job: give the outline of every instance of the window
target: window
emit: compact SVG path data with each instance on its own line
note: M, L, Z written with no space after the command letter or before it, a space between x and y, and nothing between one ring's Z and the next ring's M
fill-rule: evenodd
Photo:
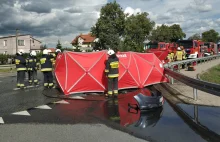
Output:
M4 46L7 46L7 40L4 40L3 43Z
M34 44L34 39L32 41Z
M25 46L25 41L23 40L18 40L18 46Z
M160 44L160 48L164 48L166 46L164 44Z

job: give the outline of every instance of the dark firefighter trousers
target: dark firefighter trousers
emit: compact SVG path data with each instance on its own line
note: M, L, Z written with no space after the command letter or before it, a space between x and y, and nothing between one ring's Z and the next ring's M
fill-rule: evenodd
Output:
M17 87L25 87L24 81L25 79L25 71L23 70L19 71L17 71Z
M32 70L34 71L28 71L29 84L32 84L34 82L36 85L38 83L37 76L37 70Z
M113 78L109 78L108 76L108 95L110 96L114 94L114 95L118 95L118 77Z
M53 75L52 71L45 71L43 72L44 76L44 87L53 87L54 86L53 79Z

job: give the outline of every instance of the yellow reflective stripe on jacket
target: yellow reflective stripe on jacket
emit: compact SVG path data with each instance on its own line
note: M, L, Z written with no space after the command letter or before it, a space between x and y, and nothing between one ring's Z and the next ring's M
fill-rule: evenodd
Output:
M21 71L28 70L26 68L17 68L17 71Z
M119 77L119 74L108 74L108 77L111 78Z
M113 62L110 63L111 68L119 68L119 62L117 61Z
M105 72L109 72L109 70L105 69Z
M18 64L16 65L20 64L20 60L16 59L15 60L15 64Z
M46 62L46 58L41 58L40 61L41 64L44 64Z
M182 60L183 58L183 52L181 51L177 51L176 54L177 60Z
M52 71L52 68L44 68L42 69L40 70L42 71Z

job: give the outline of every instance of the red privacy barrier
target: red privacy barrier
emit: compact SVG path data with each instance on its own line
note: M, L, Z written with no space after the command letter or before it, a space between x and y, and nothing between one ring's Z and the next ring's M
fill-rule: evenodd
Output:
M105 51L101 51L99 52L91 52L87 53L75 52L65 52L56 59L55 72L56 79L58 83L65 95L76 93L85 92L105 92L107 84L107 79L104 72L105 68L105 63L108 57L107 52ZM126 52L122 52L119 54L117 54L120 63L119 72L119 89L134 88L142 88L145 86L168 81L164 74L164 69L160 60L152 53L146 53Z

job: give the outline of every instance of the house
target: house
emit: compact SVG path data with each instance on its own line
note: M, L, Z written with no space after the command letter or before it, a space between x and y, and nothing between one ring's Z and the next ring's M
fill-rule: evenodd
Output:
M38 40L34 38L30 35L18 35L17 38L17 50L22 49L26 52L24 53L29 53L31 49L32 50L35 50L36 52L40 52L41 41ZM1 53L6 54L16 54L16 36L14 35L10 36L4 37L0 37L0 55Z
M76 37L71 43L74 49L76 49L76 46L78 46L81 51L92 50L93 50L93 48L95 44L95 42L99 41L98 40L97 38L91 35L91 33L87 33L89 34L81 34L77 36Z

